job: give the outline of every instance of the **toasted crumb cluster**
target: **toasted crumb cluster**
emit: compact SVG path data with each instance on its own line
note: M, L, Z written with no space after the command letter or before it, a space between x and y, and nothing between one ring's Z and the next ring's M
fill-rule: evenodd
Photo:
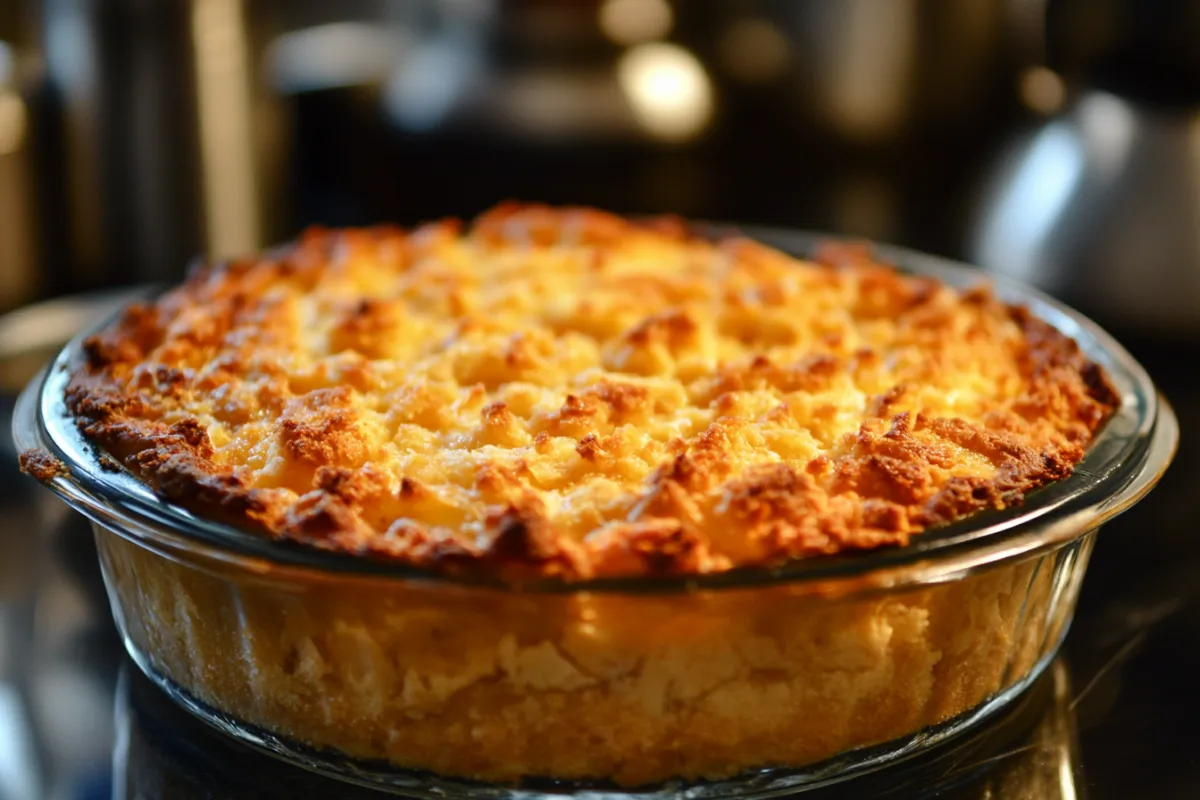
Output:
M313 230L281 252L200 268L179 289L129 309L115 325L86 341L86 360L73 375L65 398L83 433L168 498L199 513L316 547L405 562L439 571L580 578L637 574L702 573L907 543L913 534L979 510L1019 503L1026 491L1067 476L1118 401L1101 373L1068 338L1023 309L1002 304L984 285L961 293L930 278L902 276L857 245L829 244L809 263L740 237L711 242L675 221L634 222L593 210L505 204L464 228L449 220L414 229Z

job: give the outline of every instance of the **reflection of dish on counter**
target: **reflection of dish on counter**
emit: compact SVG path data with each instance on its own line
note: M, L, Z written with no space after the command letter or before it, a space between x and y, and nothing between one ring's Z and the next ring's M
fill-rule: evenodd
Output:
M1052 698L1041 722L1023 744L1008 751L1012 756L1001 753L1000 763L987 779L988 797L1005 798L1035 798L1039 800L1070 800L1078 796L1075 776L1078 757L1076 724L1072 706L1073 698L1068 671L1060 660L1051 666L1047 680Z
M643 230L612 260L594 257L623 222L583 216L562 254L545 243L541 225L573 218L535 209L502 220L496 268L517 283L539 279L522 259L558 257L575 280L601 282L578 296L605 300L603 269L656 286L638 271L698 270L673 288L684 311L656 312L647 328L640 306L617 328L607 374L575 390L556 377L555 345L492 364L514 342L512 324L532 309L502 306L476 328L452 326L422 366L426 388L447 351L462 357L439 380L497 372L480 390L453 391L383 438L367 435L373 418L401 407L409 386L391 358L361 356L379 337L351 325L358 344L303 377L284 351L259 353L266 386L281 378L291 395L258 392L251 410L245 383L196 389L216 403L199 419L188 394L207 366L147 365L147 306L129 314L124 334L75 343L22 401L23 446L44 449L27 466L93 520L118 622L138 665L200 716L257 745L331 773L411 785L413 769L434 771L425 785L480 795L475 779L506 782L549 777L634 786L678 778L735 780L692 787L696 797L824 783L931 746L1013 699L1052 657L1069 622L1097 526L1147 492L1171 457L1176 429L1142 370L1101 331L1049 302L1003 286L1000 299L946 289L975 282L970 273L897 251L900 265L933 277L901 278L853 250L837 249L842 267L809 266L754 245L721 246ZM441 226L415 235L356 232L343 241L317 237L260 275L253 264L229 268L292 314L260 316L218 270L193 279L251 326L216 338L253 344L324 337L320 301L365 309L361 286L380 286L370 247L417 248L401 260L423 308L452 308L443 286L475 268L452 229ZM784 297L784 315L841 313L841 338L815 339L793 319L782 345L758 342L763 328L716 326L715 352L741 364L743 382L695 403L715 366L682 357L713 309L731 302L749 322L768 314L743 298ZM849 406L841 379L870 360L855 420L845 422L791 429L770 412L833 391ZM200 515L163 502L83 441L62 404L71 380L70 406L124 464ZM811 347L825 347L833 370L778 396L789 370ZM905 363L930 380L947 373L971 391L889 391ZM794 463L766 438L784 432L833 439L810 459ZM1068 472L1114 398L1121 403L1088 449L1082 469L1017 503L1020 493ZM905 314L929 314L932 334L886 349ZM178 293L161 300L182 332L214 315L191 314ZM1040 396L1026 421L1043 444L999 435L1023 424L1010 415ZM290 299L291 285L318 287L331 274L315 310ZM572 529L571 502L590 510L596 529ZM643 471L628 477L630 443L642 436ZM946 340L957 323L980 338L976 349ZM615 387L618 380L648 401L623 410ZM956 523L924 528L987 505L1008 508ZM113 375L145 387L146 396L121 397ZM1052 377L1050 395L1022 382L1040 369ZM1018 300L1080 343L1008 306ZM918 444L924 460L904 462L886 454ZM772 234L798 252L812 252L813 240ZM518 415L513 385L534 386ZM466 481L447 476L456 459L469 464ZM667 415L680 442L657 440ZM258 451L242 429L263 422ZM813 513L793 514L799 486ZM108 377L76 371L86 356ZM526 467L499 461L528 448ZM562 324L598 324L568 310ZM648 416L639 424L613 424L620 414ZM662 383L688 401L657 398ZM700 388L679 383L686 362ZM576 470L538 477L546 463ZM769 415L759 424L734 424L749 413ZM776 487L762 469L795 478ZM313 258L348 258L343 271ZM868 316L845 327L851 305ZM868 359L866 341L885 351Z

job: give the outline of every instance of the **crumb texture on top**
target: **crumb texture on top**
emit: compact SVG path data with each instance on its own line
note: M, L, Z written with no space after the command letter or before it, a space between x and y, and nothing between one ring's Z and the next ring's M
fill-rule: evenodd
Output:
M806 262L743 238L705 240L674 219L636 222L594 210L508 204L486 213L466 228L447 220L413 229L310 230L289 248L197 269L184 284L152 302L131 306L118 322L85 342L86 361L71 376L65 399L82 432L168 499L208 516L284 539L452 572L586 577L705 572L907 543L913 534L981 509L1011 506L1032 489L1067 476L1118 401L1101 372L1070 339L1024 310L996 300L986 286L961 291L878 264L866 247L831 242Z

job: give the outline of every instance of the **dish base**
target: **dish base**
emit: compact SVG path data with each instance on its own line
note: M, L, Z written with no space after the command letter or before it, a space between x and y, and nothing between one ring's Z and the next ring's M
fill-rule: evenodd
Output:
M599 782L560 781L531 777L514 786L500 786L398 767L387 762L358 760L335 751L310 747L236 718L209 705L154 668L126 636L125 646L135 664L168 698L201 721L240 744L297 767L341 781L399 796L427 800L537 800L567 797L583 800L680 800L716 800L721 797L754 800L790 796L849 780L904 762L972 730L1020 698L1056 657L1062 638L1022 678L978 706L939 725L888 742L844 753L834 758L800 768L780 767L755 770L726 780L697 782L674 781L632 789Z

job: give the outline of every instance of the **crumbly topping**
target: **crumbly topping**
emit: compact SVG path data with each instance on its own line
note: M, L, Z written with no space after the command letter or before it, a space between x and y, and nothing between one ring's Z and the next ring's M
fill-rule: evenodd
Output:
M580 577L706 572L906 544L914 534L974 512L1019 503L1027 491L1067 476L1118 401L1102 374L1069 339L1025 310L998 302L986 285L960 292L927 277L902 276L859 246L831 243L806 262L740 237L715 242L691 235L679 221L634 222L594 210L504 204L468 227L447 220L414 229L311 230L284 251L201 268L156 302L133 305L115 325L86 341L86 363L73 374L65 398L83 433L166 497L194 511L283 539L451 572Z
M34 448L23 451L19 456L19 469L42 483L49 483L59 476L68 475L70 471L61 461L45 450Z

